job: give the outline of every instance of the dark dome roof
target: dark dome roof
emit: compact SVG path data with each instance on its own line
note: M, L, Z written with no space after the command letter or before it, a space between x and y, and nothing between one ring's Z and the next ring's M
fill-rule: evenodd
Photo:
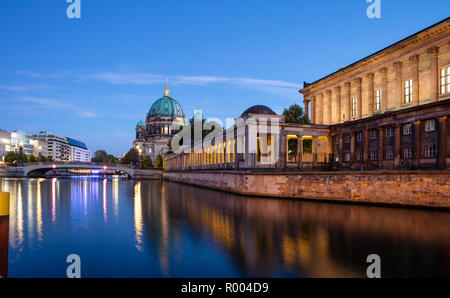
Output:
M246 114L260 114L273 115L277 115L273 110L268 107L264 105L254 105L243 112L241 116L243 116Z

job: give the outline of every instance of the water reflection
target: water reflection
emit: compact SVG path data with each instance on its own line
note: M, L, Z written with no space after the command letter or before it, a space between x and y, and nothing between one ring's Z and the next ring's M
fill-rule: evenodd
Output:
M122 180L117 177L111 179L76 177L72 179L0 179L0 190L11 192L9 277L63 277L65 273L64 260L69 253L79 253L83 261L83 277L232 277L247 276L306 277L364 277L367 265L365 261L367 255L375 253L381 256L383 276L450 276L450 213L446 212L400 209L245 197L167 182Z

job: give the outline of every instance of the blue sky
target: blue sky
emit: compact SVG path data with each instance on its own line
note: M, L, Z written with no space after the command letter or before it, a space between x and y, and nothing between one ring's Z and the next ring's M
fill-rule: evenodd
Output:
M303 102L299 91L303 81L312 82L374 52L447 17L450 10L450 0L381 0L381 19L369 19L366 14L367 0L299 0L289 1L255 0L163 1L141 0L81 0L81 19L69 19L66 15L66 0L1 0L0 5L0 128L5 130L46 131L79 139L86 142L91 151L102 149L117 155L129 149L134 137L134 129L138 119L144 119L153 101L162 96L167 77L172 96L179 101L189 118L196 108L202 109L206 117L236 118L248 107L255 104L265 104L279 113L291 104Z

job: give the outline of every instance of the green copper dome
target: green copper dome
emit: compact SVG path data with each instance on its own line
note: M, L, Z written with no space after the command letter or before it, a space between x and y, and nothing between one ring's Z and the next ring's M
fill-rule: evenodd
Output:
M137 123L136 127L145 127L145 123L141 120Z
M147 115L147 117L157 117L161 116L178 117L184 117L184 114L180 104L174 99L168 96L163 96L163 97L154 102L149 111Z

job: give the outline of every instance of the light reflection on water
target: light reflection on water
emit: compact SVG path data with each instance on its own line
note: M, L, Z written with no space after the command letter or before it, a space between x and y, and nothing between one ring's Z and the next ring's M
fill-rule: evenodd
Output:
M71 179L0 179L0 190L11 193L10 233L9 238L9 277L64 277L66 269L66 257L73 253L80 255L82 262L82 276L87 277L327 277L364 277L367 266L365 262L367 255L375 253L381 256L383 276L450 276L450 212L387 208L245 197L168 182L94 178L75 177Z

